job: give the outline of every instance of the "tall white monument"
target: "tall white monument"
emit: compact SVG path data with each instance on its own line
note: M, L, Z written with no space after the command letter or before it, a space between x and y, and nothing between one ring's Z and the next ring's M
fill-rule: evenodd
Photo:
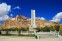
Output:
M31 23L30 30L34 30L36 28L35 17L35 10L31 10Z

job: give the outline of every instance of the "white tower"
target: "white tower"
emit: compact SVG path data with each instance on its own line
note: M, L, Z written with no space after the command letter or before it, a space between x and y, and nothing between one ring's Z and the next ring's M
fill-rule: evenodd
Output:
M30 30L32 30L36 28L35 19L35 10L31 10L31 23Z
M32 28L36 28L35 19L35 10L31 10L31 26Z

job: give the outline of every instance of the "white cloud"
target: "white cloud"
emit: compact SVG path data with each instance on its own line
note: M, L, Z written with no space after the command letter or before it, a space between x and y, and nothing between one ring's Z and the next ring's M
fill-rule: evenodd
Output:
M21 9L20 6L17 6L12 9Z
M45 18L43 17L39 18L42 20L45 20Z
M60 21L62 17L62 12L58 12L60 13L56 13L58 14L56 15L51 19L53 20L49 20L55 22L60 22Z
M9 18L9 16L7 15L11 8L11 6L6 4L7 3L1 3L0 6L0 20L5 20Z
M6 20L10 17L7 15L3 15L5 16L0 17L0 21Z
M45 20L45 18L43 17L36 17L36 19Z
M61 19L62 17L62 12L58 12L60 13L56 13L58 14L54 16L53 19Z
M11 6L6 4L7 3L4 3L0 4L0 16L2 16L8 14L8 13L10 10Z
M51 19L53 20L49 20L55 22L60 22L61 19Z
M13 17L13 14L10 14L10 17Z

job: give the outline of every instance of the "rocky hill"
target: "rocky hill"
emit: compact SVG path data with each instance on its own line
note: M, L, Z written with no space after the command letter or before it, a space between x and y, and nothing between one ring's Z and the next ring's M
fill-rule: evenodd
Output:
M17 17L11 18L10 18L4 21L2 25L0 27L5 28L3 29L8 28L13 28L17 27L18 28L22 28L20 27L26 28L30 27L31 19L28 19L27 17L20 15L15 16ZM36 20L36 26L39 27L52 26L58 25L58 23L54 22L50 22L45 20L37 19Z

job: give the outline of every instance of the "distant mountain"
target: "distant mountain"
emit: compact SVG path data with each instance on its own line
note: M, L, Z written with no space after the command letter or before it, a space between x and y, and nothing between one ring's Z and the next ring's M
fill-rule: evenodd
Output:
M20 27L26 28L30 27L31 19L28 19L27 17L20 15L15 16L17 17L11 18L10 18L4 21L3 23L0 27L5 28L3 29L8 28L13 28L17 27L18 28L22 28ZM39 27L52 26L58 25L59 23L47 21L46 20L36 19L36 26Z

